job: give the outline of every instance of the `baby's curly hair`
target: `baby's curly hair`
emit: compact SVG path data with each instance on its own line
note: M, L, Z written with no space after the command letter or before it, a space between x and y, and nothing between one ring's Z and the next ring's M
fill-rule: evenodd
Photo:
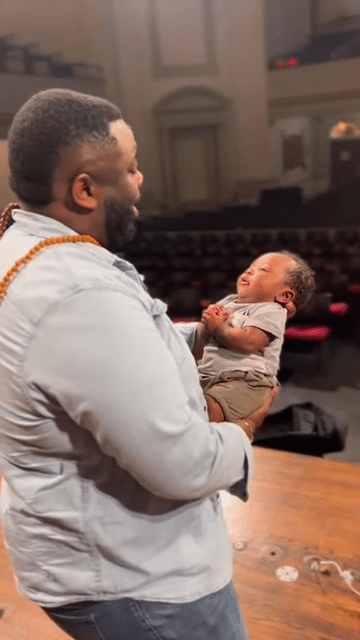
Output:
M316 288L315 279L315 274L307 262L297 254L284 250L278 252L278 253L288 256L296 262L295 268L287 270L287 278L286 283L294 290L295 294L294 304L298 310L303 307L308 303Z
M122 118L120 109L105 99L65 89L54 88L39 92L31 97L20 109L15 116L9 130L8 139L10 174L10 186L24 204L36 207L49 205L53 200L52 187L53 175L61 153L86 143L114 144L114 140L109 132L109 124Z

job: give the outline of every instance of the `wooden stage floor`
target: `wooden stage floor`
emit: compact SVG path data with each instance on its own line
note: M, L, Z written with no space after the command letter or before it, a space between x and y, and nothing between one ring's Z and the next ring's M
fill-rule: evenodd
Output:
M346 583L338 571L349 571L352 588L360 592L360 465L316 458L255 447L255 473L251 484L249 501L245 504L221 491L228 526L234 549L234 580L251 640L360 640L360 597ZM60 631L39 608L22 597L16 589L6 549L0 539L0 640L69 640L69 636Z
M245 504L234 498L222 493L227 522L234 549L234 580L251 640L360 640L360 596L349 588L339 571L349 571L353 588L360 592L360 465L254 447L256 463L249 501Z

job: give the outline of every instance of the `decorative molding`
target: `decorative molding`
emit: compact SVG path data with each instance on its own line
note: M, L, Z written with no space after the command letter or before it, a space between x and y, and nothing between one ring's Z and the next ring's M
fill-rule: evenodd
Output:
M227 116L228 102L224 96L208 88L195 86L181 89L171 93L162 98L154 107L154 112L159 124L162 129L171 129L175 127L198 126L214 124L225 124Z
M360 89L350 89L342 91L308 95L306 96L291 96L280 98L274 98L269 101L270 108L283 108L297 106L302 106L334 102L358 99L360 102Z
M149 0L150 39L153 73L153 77L157 79L164 78L184 76L207 76L214 75L218 72L215 53L215 32L214 9L214 0L196 0L201 3L203 20L204 54L205 59L203 63L197 62L190 64L184 64L180 63L168 64L162 60L161 47L161 39L160 26L157 17L157 0ZM181 0L177 0L176 5L181 9ZM170 0L161 0L167 2Z
M228 102L224 95L206 87L198 86L192 86L177 90L165 96L155 105L154 110L156 114L161 114L173 112L192 111L200 111L212 109L226 109Z

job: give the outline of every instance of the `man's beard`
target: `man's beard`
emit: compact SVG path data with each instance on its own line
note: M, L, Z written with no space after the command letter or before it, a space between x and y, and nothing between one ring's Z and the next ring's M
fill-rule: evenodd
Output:
M126 205L113 198L108 198L105 202L105 222L107 241L106 248L113 253L119 253L123 247L124 244L132 239L136 232L136 227L135 222L136 216L133 205Z

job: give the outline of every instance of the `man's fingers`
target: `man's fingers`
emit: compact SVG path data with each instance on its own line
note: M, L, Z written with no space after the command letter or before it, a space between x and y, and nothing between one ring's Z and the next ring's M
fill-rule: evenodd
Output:
M267 416L274 401L280 390L280 386L275 386L277 387L273 387L269 393L267 398L263 404L245 417L251 420L255 425L257 427L261 425L263 421Z

